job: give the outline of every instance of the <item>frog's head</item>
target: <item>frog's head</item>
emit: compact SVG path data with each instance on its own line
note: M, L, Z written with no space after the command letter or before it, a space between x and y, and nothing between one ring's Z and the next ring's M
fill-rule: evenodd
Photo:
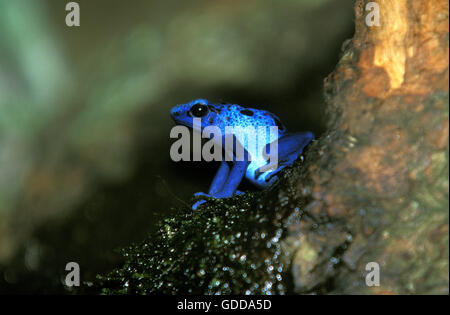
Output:
M207 100L203 99L197 99L188 103L180 105L173 107L170 113L173 120L178 124L186 126L192 128L197 129L200 127L202 129L208 126L216 126L221 127L223 123L220 115L220 111L213 104L209 104ZM194 118L197 118L201 120L201 126L194 126Z
M279 135L286 132L286 128L274 114L263 110L249 108L245 108L235 104L212 104L204 99L197 99L188 103L175 106L171 111L171 117L176 123L182 125L198 130L210 126L215 126L221 129L223 135L226 126L230 126L234 127L238 126L243 127L251 126L256 127L262 126L266 127L273 126L277 126ZM198 118L201 122L200 126L194 126L194 118Z

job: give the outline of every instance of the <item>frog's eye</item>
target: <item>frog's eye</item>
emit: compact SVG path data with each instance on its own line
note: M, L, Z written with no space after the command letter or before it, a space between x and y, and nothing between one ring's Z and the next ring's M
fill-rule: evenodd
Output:
M194 117L202 117L206 116L209 112L208 106L198 103L194 105L193 105L190 110L189 113Z
M247 116L253 116L254 114L254 112L250 110L246 109L245 110L241 110L240 113Z

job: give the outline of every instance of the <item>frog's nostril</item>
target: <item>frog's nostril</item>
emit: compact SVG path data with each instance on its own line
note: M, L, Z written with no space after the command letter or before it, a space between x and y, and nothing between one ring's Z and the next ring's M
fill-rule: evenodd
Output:
M176 117L180 115L180 112L178 110L174 109L173 108L170 112L170 114L172 117Z

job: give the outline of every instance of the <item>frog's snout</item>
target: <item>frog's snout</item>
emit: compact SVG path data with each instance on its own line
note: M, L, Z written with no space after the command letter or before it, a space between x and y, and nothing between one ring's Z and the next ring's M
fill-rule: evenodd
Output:
M170 110L170 115L172 119L176 124L180 124L184 125L185 123L184 119L183 108L181 108L178 106L175 107Z
M174 122L178 125L182 125L190 127L192 124L192 118L188 115L187 114L189 109L187 106L181 105L177 105L179 106L176 106L170 110L170 115Z
M180 112L178 108L176 107L174 108L172 108L170 112L171 117L174 119L180 115Z

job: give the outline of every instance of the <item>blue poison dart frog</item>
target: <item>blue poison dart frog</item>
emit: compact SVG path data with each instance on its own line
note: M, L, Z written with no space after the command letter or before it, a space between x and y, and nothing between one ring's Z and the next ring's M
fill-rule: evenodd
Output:
M227 160L223 159L210 187L208 194L196 192L195 196L201 196L219 198L225 198L244 193L237 190L238 186L244 177L256 186L263 189L272 185L278 179L277 173L287 166L291 166L302 152L306 145L314 139L313 133L309 132L290 133L275 115L267 111L243 107L233 104L212 104L204 99L197 99L189 103L176 106L171 109L171 116L176 123L191 128L195 131L203 131L205 127L212 126L218 127L224 135L221 140L221 146L224 150L225 155L232 155L236 152L227 152L227 148L224 144L226 127L246 127L250 126L255 128L276 126L278 131L275 139L269 135L263 142L265 148L258 146L255 157L249 158L247 142L242 145L246 153L242 159ZM276 169L264 170L263 166L268 164L267 152L271 151L269 147L274 140L278 140L277 145L278 155ZM200 200L193 205L194 210L206 201ZM201 123L195 126L194 118L199 118ZM236 150L236 146L232 145L232 150Z

